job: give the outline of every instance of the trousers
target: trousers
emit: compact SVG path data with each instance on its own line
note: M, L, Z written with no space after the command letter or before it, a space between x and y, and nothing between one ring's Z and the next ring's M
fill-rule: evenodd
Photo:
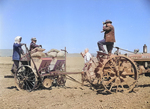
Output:
M106 52L103 46L103 45L107 45L106 46L108 53L109 54L111 54L113 48L114 42L106 42L104 38L103 40L101 40L97 42L99 50L104 52L105 54Z
M19 61L18 60L14 60L13 59L14 63L11 70L13 74L16 72L19 66Z

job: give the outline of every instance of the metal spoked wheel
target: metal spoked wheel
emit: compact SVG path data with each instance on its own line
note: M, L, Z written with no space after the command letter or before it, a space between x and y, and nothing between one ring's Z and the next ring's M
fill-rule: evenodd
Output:
M16 85L19 90L25 90L30 92L36 88L37 82L37 78L33 71L33 70L30 66L26 65L19 67L15 74L15 81Z
M130 92L135 86L138 78L138 74L136 66L133 61L128 58L125 56L114 56L112 57L105 63L102 71L103 71L102 79L102 83L106 91L111 93L118 92Z

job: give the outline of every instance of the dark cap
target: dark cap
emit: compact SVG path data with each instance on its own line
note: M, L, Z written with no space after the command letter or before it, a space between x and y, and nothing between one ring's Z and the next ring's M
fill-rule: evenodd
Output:
M37 40L34 36L31 40L37 41Z
M104 23L104 24L108 23L112 23L112 21L108 20L107 19Z

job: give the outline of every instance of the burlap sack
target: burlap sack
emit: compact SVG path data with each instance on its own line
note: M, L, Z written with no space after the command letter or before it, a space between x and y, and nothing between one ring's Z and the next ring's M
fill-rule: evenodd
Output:
M36 47L36 48L31 51L31 55L32 54L35 52L41 52L45 51L45 49Z
M57 56L57 52L49 52L51 53L47 53L48 57L56 57Z
M46 50L42 48L37 48L38 52L42 52Z
M51 50L46 53L49 53L54 52L58 53L60 51L56 49L51 49Z
M65 52L63 51L61 51L57 53L57 57L65 57Z
M41 52L36 52L30 55L33 57L45 57L46 56L45 53Z

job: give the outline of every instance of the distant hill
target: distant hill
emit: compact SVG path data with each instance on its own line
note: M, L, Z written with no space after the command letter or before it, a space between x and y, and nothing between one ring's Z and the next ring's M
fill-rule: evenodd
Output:
M67 57L80 57L82 56L78 53L71 53L67 54Z
M13 52L13 50L11 49L0 49L0 57L11 57Z
M11 49L0 49L0 57L11 57L12 56L13 50ZM81 57L81 54L79 53L71 53L67 54L67 57ZM96 56L96 53L90 53L94 56Z
M68 55L67 53L67 57L82 57L80 53L69 53ZM95 53L91 53L92 56L96 57L97 54Z

